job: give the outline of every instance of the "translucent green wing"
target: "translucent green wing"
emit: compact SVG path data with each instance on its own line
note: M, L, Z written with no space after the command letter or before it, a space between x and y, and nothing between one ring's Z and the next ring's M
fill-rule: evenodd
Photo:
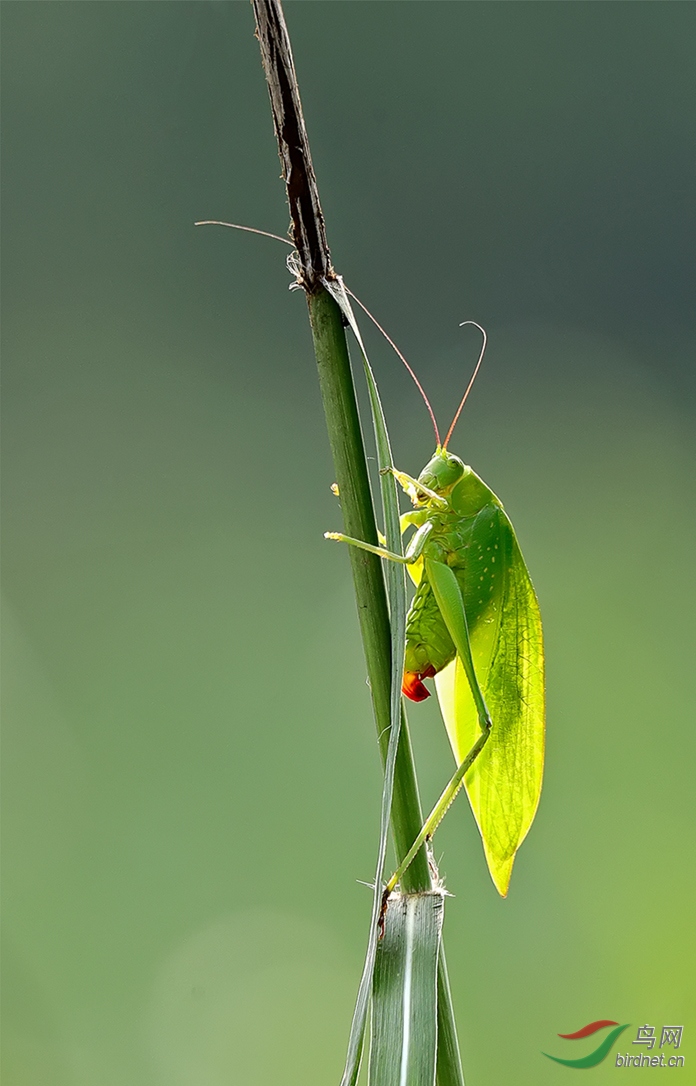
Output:
M538 602L511 523L500 506L490 504L479 513L473 526L465 566L455 571L464 597L474 665L493 723L490 739L464 781L481 835L491 876L502 897L507 894L514 858L533 821L541 792L544 744L544 666L542 632ZM456 761L460 763L480 734L475 707L463 667L458 657L436 677L438 697Z

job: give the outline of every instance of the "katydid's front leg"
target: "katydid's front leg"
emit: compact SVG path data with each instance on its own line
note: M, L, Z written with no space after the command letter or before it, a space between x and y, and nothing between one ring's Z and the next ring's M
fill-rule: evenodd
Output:
M377 546L346 536L341 533L325 532L325 538L337 541L344 542L389 560L408 565L413 564L421 557L426 541L433 527L432 523L428 521L420 527L411 540L404 555L399 555L386 549L385 547Z
M402 488L414 502L418 500L418 496L422 495L426 497L438 508L447 508L447 501L443 497L427 487L406 473L400 471L393 467L383 469L382 473L391 473Z

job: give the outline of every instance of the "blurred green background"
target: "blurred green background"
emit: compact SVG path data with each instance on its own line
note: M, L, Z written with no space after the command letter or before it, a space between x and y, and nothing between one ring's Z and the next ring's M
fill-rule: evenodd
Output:
M192 225L196 218L227 218L284 234L288 220L251 10L246 3L4 2L4 766L5 1086L310 1086L338 1082L365 942L375 850L381 777L345 552L321 539L339 520L303 298L289 293L284 250L270 240ZM682 1083L693 1080L694 1043L694 325L687 269L694 242L693 4L589 3L289 2L286 7L335 264L416 365L443 422L451 416L479 349L467 317L486 325L491 348L452 445L500 495L515 524L541 600L548 645L548 771L537 821L518 858L508 900L497 898L465 800L458 801L435 841L449 890L446 941L468 1086L563 1084L574 1073L539 1054L579 1057L595 1044L557 1039L599 1017L629 1022L624 1051L640 1025L684 1024ZM400 468L416 473L433 451L427 413L399 362L368 332ZM425 803L431 803L452 768L433 702L409 712ZM614 1081L613 1055L591 1074L598 1083Z

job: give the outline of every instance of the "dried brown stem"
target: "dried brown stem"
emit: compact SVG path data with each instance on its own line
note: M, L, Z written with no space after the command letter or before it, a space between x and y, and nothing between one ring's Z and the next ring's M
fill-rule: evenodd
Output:
M252 0L263 64L268 86L274 125L286 188L292 225L292 234L302 268L302 285L310 294L319 289L322 278L333 277L325 227L303 114L288 32L280 3L269 0Z

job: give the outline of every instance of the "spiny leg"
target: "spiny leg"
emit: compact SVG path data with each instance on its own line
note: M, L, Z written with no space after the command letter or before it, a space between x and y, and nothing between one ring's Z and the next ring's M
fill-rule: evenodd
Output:
M490 726L481 735L457 769L424 824L400 866L390 879L385 888L384 895L384 901L394 889L425 841L430 840L447 812L464 782L465 776L485 745L490 735Z
M444 563L425 557L426 571L439 608L463 666L467 677L476 708L480 726L483 731L491 727L492 721L476 676L471 650L466 615L461 591L453 570Z
M491 718L476 676L470 646L465 610L460 588L452 570L443 563L426 558L426 571L439 607L466 673L474 700L482 733L455 772L399 867L387 884L384 894L384 902L407 869L424 842L432 837L464 782L465 775L488 741L492 725Z
M463 784L467 772L484 747L489 737L492 722L476 677L472 658L465 612L460 589L453 571L442 563L426 558L427 571L439 607L467 674L476 706L482 733L452 777L399 867L387 884L384 893L384 902L412 862L424 842L432 837ZM405 564L412 564L421 557L426 541L433 527L432 522L426 521L415 533L404 556L389 551L384 547L375 546L339 533L325 532L325 538L345 542L383 558Z

